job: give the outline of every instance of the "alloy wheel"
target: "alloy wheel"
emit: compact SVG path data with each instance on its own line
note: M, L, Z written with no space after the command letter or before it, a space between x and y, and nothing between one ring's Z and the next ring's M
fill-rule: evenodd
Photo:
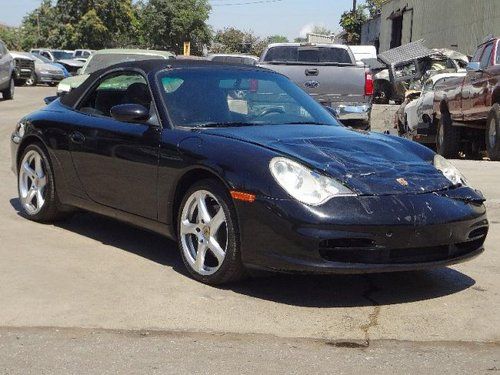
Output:
M180 237L182 250L189 266L198 274L204 276L211 275L218 271L224 261L228 244L228 237L227 220L223 209L216 197L208 191L204 190L199 190L192 193L185 202L181 215L180 230Z
M36 150L30 150L24 157L20 164L19 173L19 193L22 206L29 215L35 215L39 213L45 204L47 180L46 170L42 156Z
M34 73L32 73L30 77L27 79L26 84L28 86L34 86L36 81Z

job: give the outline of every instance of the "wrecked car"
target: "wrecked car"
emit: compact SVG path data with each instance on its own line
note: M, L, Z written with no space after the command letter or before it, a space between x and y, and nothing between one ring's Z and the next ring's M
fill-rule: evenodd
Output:
M404 100L406 91L410 89L420 90L423 83L433 75L440 73L446 73L465 72L465 68L468 62L468 57L458 52L447 49L430 49L425 46L423 40L419 40L384 52L378 55L378 60L379 64L369 64L374 74L374 102L382 104L387 104L390 100L394 100L397 104L401 104ZM387 69L381 68L385 65Z
M405 99L396 113L398 134L418 142L426 144L430 147L434 148L436 143L436 126L437 120L434 105L434 89L437 85L445 83L448 80L466 76L464 71L459 73L440 73L432 76L426 80L422 86L421 90L408 90L405 95Z
M177 241L180 254L190 275L201 282L218 285L240 279L253 269L286 272L328 273L355 273L401 271L441 267L467 260L481 253L488 229L484 199L452 164L426 147L399 137L356 130L342 126L327 110L285 76L267 69L194 60L148 60L122 63L91 73L87 80L62 98L55 98L47 107L26 116L19 121L11 138L12 168L17 175L20 205L25 216L32 221L48 222L65 217L77 208L96 212L155 231Z

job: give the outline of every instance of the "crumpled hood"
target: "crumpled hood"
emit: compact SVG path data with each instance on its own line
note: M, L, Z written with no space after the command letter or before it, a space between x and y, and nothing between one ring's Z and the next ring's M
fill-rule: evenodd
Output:
M289 156L326 174L337 179L360 195L385 195L432 192L452 187L450 181L434 168L430 160L426 161L407 146L406 141L393 138L382 134L359 132L341 127L327 126L277 125L273 126L262 126L231 128L207 129L202 133L232 138L256 144Z

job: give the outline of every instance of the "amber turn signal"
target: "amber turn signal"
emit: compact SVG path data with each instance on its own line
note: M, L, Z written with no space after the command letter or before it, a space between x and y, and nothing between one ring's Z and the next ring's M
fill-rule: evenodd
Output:
M251 203L255 201L256 198L254 194L247 193L238 191L230 191L231 196L233 199L242 201L249 202Z

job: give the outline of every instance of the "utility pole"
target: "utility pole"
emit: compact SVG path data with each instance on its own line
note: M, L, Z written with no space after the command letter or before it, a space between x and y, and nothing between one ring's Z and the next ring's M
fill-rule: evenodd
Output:
M354 14L356 12L357 4L357 0L353 0L353 6L352 10Z

